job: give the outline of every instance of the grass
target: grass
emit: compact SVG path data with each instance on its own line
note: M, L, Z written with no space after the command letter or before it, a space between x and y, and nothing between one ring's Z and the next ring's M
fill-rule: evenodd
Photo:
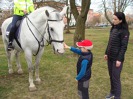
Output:
M77 90L77 82L75 81L76 71L76 67L77 57L74 57L72 53L68 49L63 56L57 55L54 54L52 49L51 46L49 46L45 47L45 50L41 60L40 67L40 77L42 81L41 85L36 85L36 86L38 90L34 92L29 92L28 87L29 86L28 79L28 70L26 62L24 57L24 53L21 54L21 62L24 72L22 75L18 75L16 71L16 67L15 60L13 62L14 74L10 75L8 73L7 61L6 58L3 43L0 35L0 99L78 99ZM92 77L90 81L90 90L89 88L90 95L90 99L104 99L105 95L109 93L110 86L108 72L106 62L103 58L107 43L108 39L109 33L108 34L109 29L88 29L90 30L86 30L86 38L92 40L94 45L94 47L92 51L94 55L94 59L92 69ZM133 30L131 30L130 33L130 39L128 49L126 53L125 60L121 76L122 88L122 99L133 99L133 85L132 87L133 79L133 53L132 55L133 47ZM74 30L71 30L72 34L64 34L64 38L67 45L73 45L73 34Z

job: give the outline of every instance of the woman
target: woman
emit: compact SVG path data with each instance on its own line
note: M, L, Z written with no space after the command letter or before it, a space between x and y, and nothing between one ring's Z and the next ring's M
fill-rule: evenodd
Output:
M12 26L9 34L9 38L8 51L11 51L13 48L12 43L14 39L14 36L18 26L17 27L18 23L19 22L20 22L25 14L26 14L30 13L34 11L34 7L33 2L32 0L14 0L14 13L12 21Z
M125 17L124 13L120 12L116 12L115 14L114 12L113 18L113 22L112 27L110 31L110 35L106 51L104 57L105 60L107 60L109 74L110 78L110 82L111 86L110 93L107 97L106 95L106 99L112 99L110 98L114 97L114 99L120 99L121 93L121 85L120 76L122 69L124 60L125 52L126 52L129 38L129 34L128 27Z

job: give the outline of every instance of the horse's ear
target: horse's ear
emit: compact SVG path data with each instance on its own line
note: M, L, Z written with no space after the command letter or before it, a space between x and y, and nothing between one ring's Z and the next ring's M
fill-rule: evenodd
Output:
M61 10L60 14L62 17L66 14L68 7L69 6L64 6L62 12Z
M49 13L46 9L45 12L45 13L49 18Z

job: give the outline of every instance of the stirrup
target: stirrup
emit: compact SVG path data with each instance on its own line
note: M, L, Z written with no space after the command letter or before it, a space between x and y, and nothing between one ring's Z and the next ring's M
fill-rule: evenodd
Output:
M12 48L8 47L7 50L10 51L14 49L12 46Z
M13 50L15 48L11 45L13 44L10 42L7 49L9 51Z

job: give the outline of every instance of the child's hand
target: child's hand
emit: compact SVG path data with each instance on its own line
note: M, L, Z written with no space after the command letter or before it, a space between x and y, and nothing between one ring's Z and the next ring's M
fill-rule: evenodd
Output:
M75 81L77 82L78 81L75 77Z
M70 49L70 46L69 46L64 43L63 42L64 48L66 48Z

